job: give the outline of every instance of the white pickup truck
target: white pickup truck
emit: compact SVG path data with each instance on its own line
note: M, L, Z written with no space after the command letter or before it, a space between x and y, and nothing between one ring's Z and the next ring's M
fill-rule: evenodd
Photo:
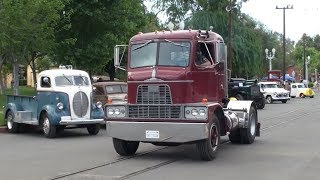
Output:
M278 82L259 82L258 84L260 88L260 90L263 94L266 99L266 102L270 104L274 102L275 101L281 101L282 103L286 103L290 98L290 92L284 89L285 88L280 88L277 83Z

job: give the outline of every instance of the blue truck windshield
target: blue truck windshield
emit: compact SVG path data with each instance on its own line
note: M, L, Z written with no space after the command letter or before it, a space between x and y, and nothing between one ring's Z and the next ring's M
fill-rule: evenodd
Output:
M167 41L157 43L155 42L149 41L143 44L135 44L131 46L131 52L130 67L133 68L151 66L159 65L160 66L171 66L186 67L189 65L190 49L190 43L185 41L177 41L171 42L173 41L165 40ZM157 61L157 49L159 49L159 57Z
M89 81L87 77L81 76L68 76L62 75L64 76L59 76L55 77L55 82L56 86L87 86L89 85Z

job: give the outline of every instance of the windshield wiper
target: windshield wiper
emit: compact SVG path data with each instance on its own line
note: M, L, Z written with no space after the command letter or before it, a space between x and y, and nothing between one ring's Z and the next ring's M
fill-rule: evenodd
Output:
M152 42L154 41L152 40L150 40L145 43L139 46L132 50L133 51L134 51L141 48L146 46Z
M181 44L176 43L171 41L167 39L165 39L165 41L170 43L176 46L184 47L188 47L188 46Z
M84 85L88 85L83 76L81 74L79 75L81 79L84 83Z
M72 86L73 83L69 80L71 79L67 79L69 78L64 75L66 74L63 74L63 78L64 76Z

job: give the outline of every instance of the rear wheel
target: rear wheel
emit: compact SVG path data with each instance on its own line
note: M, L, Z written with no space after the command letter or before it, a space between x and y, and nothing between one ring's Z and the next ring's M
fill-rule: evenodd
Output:
M139 142L133 141L127 141L115 138L113 138L113 143L115 150L119 155L124 156L130 156L135 154L139 146Z
M263 109L265 106L265 100L266 99L262 98L260 100L256 102L258 110L259 109Z
M7 124L7 128L8 132L13 133L18 133L19 131L19 124L15 122L14 121L14 115L12 111L10 111L7 113L6 120Z
M52 138L56 137L56 126L51 124L50 118L49 120L47 113L46 115L46 113L42 115L41 122L43 134L48 138Z
M210 125L209 133L209 137L206 139L201 141L196 144L201 158L203 160L210 161L214 159L215 158L219 148L220 144L220 129L219 122L216 116L214 116L212 122L208 125Z
M244 100L244 97L240 94L238 94L234 97L238 100Z
M314 96L310 96L310 98L314 98Z
M305 96L302 92L299 96L302 98L305 98Z
M257 114L255 109L252 105L249 112L248 126L249 127L240 129L241 141L241 143L246 144L250 144L254 142L256 136L257 118Z
M91 125L87 125L87 129L89 134L91 135L95 135L99 133L101 125L100 127L100 124L89 124Z
M255 108L252 105L249 112L248 121L248 127L246 128L239 128L234 130L230 132L229 136L229 140L233 143L235 143L250 144L254 142L256 136L257 124L257 116Z

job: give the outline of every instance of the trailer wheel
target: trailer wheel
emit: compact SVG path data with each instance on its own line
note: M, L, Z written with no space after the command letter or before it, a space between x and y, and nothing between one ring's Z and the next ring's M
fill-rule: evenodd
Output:
M97 135L99 133L100 129L100 124L89 124L91 125L87 125L87 130L90 135Z
M47 114L45 114L47 113L43 114L41 120L42 130L45 136L45 137L49 138L53 138L56 137L56 126L51 124L50 119L49 119Z
M115 150L119 155L124 156L130 156L135 154L139 146L139 142L133 141L127 141L115 138L113 138L113 143Z
M219 148L220 144L220 129L219 122L216 116L215 117L214 115L213 120L209 125L210 129L209 130L209 135L207 139L199 141L196 145L198 149L200 156L201 159L206 161L210 161L214 159L215 158Z
M6 120L7 124L7 128L8 132L13 133L18 133L19 131L19 124L15 122L14 121L14 115L12 111L10 111L7 113Z
M249 112L248 126L249 127L240 129L241 141L241 143L246 144L250 144L254 142L256 136L257 118L257 114L255 109L252 105Z

